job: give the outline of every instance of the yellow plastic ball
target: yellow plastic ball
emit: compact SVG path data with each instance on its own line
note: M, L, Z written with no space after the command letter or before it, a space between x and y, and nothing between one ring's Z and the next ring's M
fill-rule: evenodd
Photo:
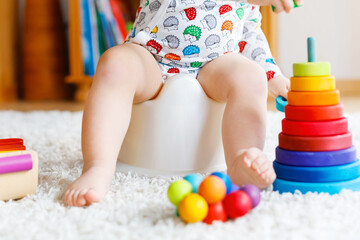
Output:
M193 223L198 222L204 220L208 213L208 205L204 198L198 194L194 193L192 193L188 195L179 203L178 211L181 218L184 222L189 223Z

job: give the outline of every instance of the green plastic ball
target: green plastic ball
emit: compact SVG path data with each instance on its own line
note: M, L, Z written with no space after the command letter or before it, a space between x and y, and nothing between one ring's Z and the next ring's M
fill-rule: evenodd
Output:
M191 193L192 193L193 189L192 185L187 181L183 179L182 179L172 183L169 187L167 193L169 201L176 206L178 206L180 202L183 198Z

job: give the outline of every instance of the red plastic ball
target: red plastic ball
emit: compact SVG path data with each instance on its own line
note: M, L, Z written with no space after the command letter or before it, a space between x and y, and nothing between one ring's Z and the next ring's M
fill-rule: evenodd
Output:
M223 203L224 202L219 202L211 205L209 205L209 209L206 218L202 221L208 224L212 224L213 221L220 221L225 222L227 219L227 217Z
M223 202L227 216L232 219L243 216L249 212L252 208L252 201L250 197L246 192L242 191L235 191L237 192L233 192L226 196L226 197Z

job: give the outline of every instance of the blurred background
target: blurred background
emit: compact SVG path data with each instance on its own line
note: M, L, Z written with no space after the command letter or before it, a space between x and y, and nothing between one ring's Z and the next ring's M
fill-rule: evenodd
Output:
M97 61L103 51L123 41L134 19L139 0L4 0L0 0L0 109L63 109L80 110L90 88ZM329 0L322 0L310 1L304 0L304 6L296 9L290 14L283 13L278 15L273 14L269 8L262 8L263 16L262 26L269 40L273 52L284 74L288 77L292 77L292 63L306 61L306 39L310 36L315 37L317 42L317 61L331 61L332 73L337 79L337 87L341 92L343 97L349 96L352 100L358 101L360 97L360 62L357 58L360 54L360 16L358 12L360 1L348 0L341 1Z

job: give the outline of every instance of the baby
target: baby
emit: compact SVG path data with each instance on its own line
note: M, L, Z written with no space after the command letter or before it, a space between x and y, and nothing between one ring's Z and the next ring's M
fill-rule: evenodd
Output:
M293 0L142 0L138 9L133 28L124 44L112 48L105 52L99 62L89 96L85 104L82 129L82 148L84 163L82 175L70 185L65 194L65 203L70 206L85 206L102 200L107 192L114 174L117 158L130 121L132 105L156 98L165 80L176 73L185 73L197 78L207 95L215 101L226 103L222 126L223 143L228 174L234 183L240 185L251 183L266 189L276 178L272 164L262 151L265 139L268 86L271 96L287 96L290 81L282 75L272 56L266 39L260 27L261 19L259 5L274 5L276 14L283 11L290 12L293 7ZM297 0L296 4L301 4L301 0Z

